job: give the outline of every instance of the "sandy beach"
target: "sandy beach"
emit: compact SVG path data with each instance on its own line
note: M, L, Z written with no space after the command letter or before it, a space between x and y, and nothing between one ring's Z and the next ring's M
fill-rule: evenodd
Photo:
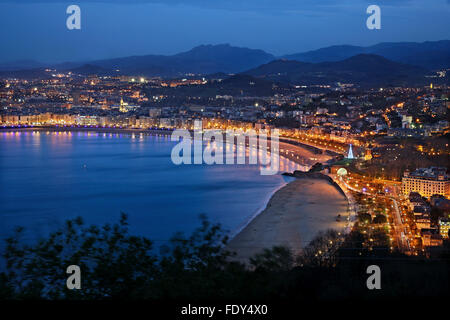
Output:
M270 200L266 208L258 215L239 233L228 243L227 249L237 253L236 260L246 263L250 257L266 248L281 245L289 247L295 253L299 253L303 247L309 243L319 231L330 229L343 230L345 226L345 219L348 214L347 210L348 206L346 198L333 186L329 182L319 179L298 179L291 182L276 192ZM339 213L342 217L341 222L337 222L336 218Z

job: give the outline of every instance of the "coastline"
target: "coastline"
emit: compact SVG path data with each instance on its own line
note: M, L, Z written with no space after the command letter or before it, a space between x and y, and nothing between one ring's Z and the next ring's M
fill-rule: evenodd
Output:
M233 239L247 227L251 222L267 208L267 206L272 198L275 194L277 192L281 189L283 188L294 180L288 182L286 181L282 184L276 188L266 196L262 205L245 221L229 235L229 242Z
M125 128L103 127L88 127L76 126L72 127L64 126L39 126L33 127L29 126L27 127L0 127L0 131L8 132L17 131L38 131L61 132L81 132L85 131L87 132L110 133L119 133L128 134L145 133L150 135L155 134L171 135L172 130L166 129L141 129Z
M249 258L260 252L265 248L271 248L275 246L285 246L291 249L294 254L299 254L306 245L316 236L319 231L324 231L330 228L345 231L345 221L336 222L336 217L339 213L342 217L348 213L348 203L346 197L338 191L336 187L324 179L302 178L290 182L277 190L272 196L264 210L258 214L238 233L227 243L226 249L237 253L233 259L244 263L248 263Z

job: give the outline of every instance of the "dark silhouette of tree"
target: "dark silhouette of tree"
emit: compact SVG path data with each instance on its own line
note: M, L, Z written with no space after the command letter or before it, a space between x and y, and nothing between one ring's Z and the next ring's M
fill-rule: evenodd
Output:
M128 233L127 217L123 214L118 224L85 227L81 219L70 220L62 227L37 243L25 244L20 239L23 229L18 229L15 236L8 238L3 256L6 268L0 275L0 299L69 299L94 300L117 299L148 300L170 299L194 301L216 299L230 300L285 299L303 301L315 299L373 298L373 294L365 286L367 266L373 264L380 265L383 271L383 281L390 284L384 287L380 299L413 296L419 292L424 296L441 296L447 292L449 283L448 270L449 241L446 241L436 261L389 251L389 239L383 230L375 230L368 235L356 230L345 236L334 230L323 231L308 244L299 256L294 256L289 248L281 247L268 248L251 258L248 266L232 260L232 254L225 249L227 235L218 224L212 224L202 215L200 227L187 237L179 233L157 253L151 241L144 237L133 236ZM73 264L81 267L81 290L67 290L66 285L66 267ZM372 247L367 247L368 236L372 239Z
M252 267L256 270L260 270L276 272L285 271L292 269L294 262L294 258L291 250L285 247L280 246L276 246L271 249L264 249L263 252L256 254L254 257L250 258L250 263Z
M46 238L33 245L21 244L19 240L23 229L18 229L14 237L7 239L7 246L4 256L6 260L7 270L6 276L10 285L17 292L19 298L82 299L98 299L112 297L136 297L139 293L139 289L154 277L156 258L152 252L152 242L146 238L128 235L127 222L127 216L122 214L119 223L112 225L107 224L100 228L95 226L85 227L81 218L67 221L62 229L52 233ZM68 290L66 286L67 275L66 268L70 265L77 265L81 268L83 276L82 281L83 290Z
M373 220L372 223L377 224L382 224L387 222L386 216L382 214L378 214Z
M371 215L368 213L366 213L362 212L358 214L358 219L361 223L366 224L370 224L372 219L371 220Z
M330 229L324 232L320 232L303 250L302 254L297 257L297 264L301 266L305 265L319 267L332 267L336 265L337 261L337 256L336 254L339 248L342 244L344 240L344 236L340 233L335 230Z

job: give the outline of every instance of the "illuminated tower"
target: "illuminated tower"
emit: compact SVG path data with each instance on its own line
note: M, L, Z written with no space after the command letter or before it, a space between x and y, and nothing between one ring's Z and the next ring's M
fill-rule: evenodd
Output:
M354 159L354 157L352 149L352 144L350 144L350 145L347 157L349 159Z
M120 112L124 113L128 112L127 105L128 107L128 103L124 102L123 99L124 98L121 98L119 110Z

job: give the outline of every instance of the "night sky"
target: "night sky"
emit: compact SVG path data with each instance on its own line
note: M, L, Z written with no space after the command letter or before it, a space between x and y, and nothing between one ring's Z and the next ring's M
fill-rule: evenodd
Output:
M149 54L170 54L186 51L197 45L227 43L238 46L262 49L276 55L296 53L336 44L370 45L381 42L442 40L449 39L450 23L450 0L247 0L75 0L70 2L62 0L0 0L0 37L1 41L0 62L29 59L52 63ZM382 30L367 30L366 25L366 9L369 4L376 4L381 7L382 21ZM66 9L71 3L81 6L82 29L69 31L66 27Z

